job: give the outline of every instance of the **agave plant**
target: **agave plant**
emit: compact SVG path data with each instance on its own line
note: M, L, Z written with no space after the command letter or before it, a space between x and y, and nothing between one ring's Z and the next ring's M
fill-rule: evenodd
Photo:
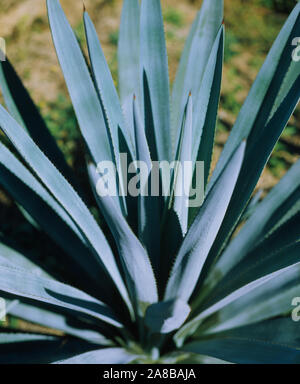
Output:
M0 82L7 109L0 107L0 127L12 145L0 145L0 183L22 208L27 218L59 245L63 253L54 255L57 264L75 277L74 285L55 268L49 270L40 260L13 247L8 239L1 237L0 252L0 296L5 299L7 312L28 322L45 326L49 334L22 333L1 328L0 337L0 361L19 363L115 363L178 362L300 363L299 323L293 320L300 291L300 245L299 240L300 164L299 160L263 200L251 197L274 146L299 101L300 85L300 63L292 60L293 39L300 35L300 4L296 5L282 29L257 77L233 128L211 178L210 171L221 82L224 38L223 5L222 0L204 0L188 37L170 97L167 59L160 0L124 0L118 48L119 70L119 96L116 90L92 21L85 9L84 20L89 60L84 55L58 0L47 0L49 21L55 47L87 150L87 170L99 209L99 222L92 216L73 174L9 61L1 64ZM126 173L119 163L119 153L126 153L131 159L145 162L183 160L204 162L205 197L200 207L187 207L182 198L174 193L178 175L174 168L171 196L103 196L96 191L100 176L95 170L100 161L115 163L118 175Z

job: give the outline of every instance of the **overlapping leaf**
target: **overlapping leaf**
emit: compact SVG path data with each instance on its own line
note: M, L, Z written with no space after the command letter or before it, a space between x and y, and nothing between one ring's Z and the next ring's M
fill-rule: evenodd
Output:
M34 143L26 133L10 115L0 105L0 125L2 129L16 148L22 155L27 163L33 168L35 172L43 183L62 205L80 228L95 254L96 259L110 274L117 287L128 306L130 309L130 305L126 289L119 272L111 249L104 235L86 206L72 187Z
M223 20L223 0L205 0L202 5L201 9L192 28L184 50L174 84L172 96L172 134L175 140L174 144L176 149L179 136L180 128L186 101L186 95L191 91L195 101L202 95L200 91L204 74L206 68L214 73L214 68L209 69L208 62L219 30ZM199 137L200 128L195 120L193 126L193 138ZM198 105L194 104L194 113L196 117L198 113ZM212 84L206 90L209 95Z
M61 308L85 314L95 319L101 320L117 327L122 327L111 309L104 304L81 291L72 287L53 280L46 279L10 266L0 266L0 291L19 297L21 297L42 302Z
M300 27L299 18L300 4L297 4L282 29L272 47L256 79L244 104L224 148L209 185L209 189L211 188L233 152L244 138L249 136L252 131L252 138L257 139L253 133L255 126L255 133L264 128L270 116L272 107L274 102L280 93L283 82L285 81L285 91L281 93L282 97L280 98L281 103L299 75L296 76L291 82L286 76L290 68L296 69L292 59L292 54L293 47L291 43L294 36L298 36Z
M137 356L128 352L124 349L120 348L107 348L105 349L95 350L60 361L55 364L63 364L127 364L136 359Z
M73 336L83 340L85 340L94 344L99 344L105 346L111 345L112 342L96 331L84 328L85 323L79 321L75 321L70 317L65 316L65 315L31 305L26 304L19 302L6 312L9 314L35 324L41 324L46 327L63 332L64 334ZM9 302L7 302L7 306L9 307Z
M171 160L171 149L168 144L170 141L170 122L169 99L169 86L168 65L161 8L160 0L143 0L141 4L140 34L141 56L140 60L141 72L141 76L146 75L149 87L152 108L154 127L158 156L159 160ZM146 92L144 84L144 94Z
M247 145L247 149L240 174L229 206L225 217L216 239L212 248L202 275L201 280L206 277L209 269L219 256L229 239L233 231L238 224L244 210L247 204L271 153L279 137L287 123L299 100L300 94L300 76L299 76L282 103L265 127L255 134L255 138L250 139L250 141Z
M119 90L122 106L129 129L133 132L132 101L133 95L137 95L138 99L142 101L140 81L138 74L140 70L140 53L138 48L140 45L140 6L138 0L124 0L123 5L120 28L118 46L118 66Z
M12 115L29 133L32 138L49 159L53 162L63 175L77 188L77 183L75 182L73 173L67 163L63 154L56 143L54 138L49 131L45 123L38 110L10 62L7 58L6 61L0 61L0 85L7 108Z
M222 333L214 337L198 341L194 341L184 346L183 350L202 354L206 354L236 363L245 364L300 364L300 342L297 323L288 318L271 319L258 324L248 326Z
M183 242L178 254L167 286L165 298L169 299L177 296L187 301L192 294L208 254L220 227L233 192L239 173L243 159L246 143L243 142L230 160L211 193L207 196L205 201L187 234Z
M89 173L95 189L97 188L96 197L101 210L111 230L116 242L121 260L127 280L127 284L134 304L137 308L140 315L143 315L146 307L150 304L156 302L158 299L155 279L153 271L146 251L139 240L132 231L125 219L119 212L113 200L109 195L103 197L99 193L99 189L105 190L103 179L97 173L95 167L91 164L89 167Z
M226 330L236 328L261 321L284 314L290 313L292 309L291 304L293 299L299 291L300 283L299 275L300 271L300 262L272 273L250 283L235 291L223 299L202 312L184 326L176 333L175 338L177 345L182 345L187 336L197 333L202 335L218 333Z
M49 21L53 39L57 54L70 95L82 134L86 142L93 159L97 163L102 160L114 160L111 145L111 138L107 130L101 105L87 66L79 45L72 29L67 20L58 0L47 0Z
M152 262L154 269L158 272L160 264L160 244L159 240L160 236L160 200L157 196L152 196L152 178L151 180L152 163L149 149L146 137L144 126L141 119L138 103L136 98L133 99L133 124L134 126L137 160L136 164L140 179L140 193L138 197L138 228L139 238L147 250L149 257ZM156 241L152 241L155 237Z
M276 223L282 217L285 211L285 206L292 198L299 188L300 182L300 161L298 161L287 173L282 179L271 191L256 208L252 215L242 228L238 234L229 244L225 250L209 275L205 284L211 288L248 254L261 237L267 233L265 228L274 226L274 218ZM272 220L272 225L269 224Z
M16 364L48 364L60 359L66 359L77 354L83 353L97 348L99 346L77 340L69 340L61 337L61 338L50 336L26 334L18 333L19 334L9 333L0 333L0 364L12 364L12 362Z

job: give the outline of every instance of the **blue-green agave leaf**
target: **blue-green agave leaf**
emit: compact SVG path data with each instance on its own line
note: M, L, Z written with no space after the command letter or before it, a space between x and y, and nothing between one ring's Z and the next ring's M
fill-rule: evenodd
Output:
M25 256L16 250L0 242L0 266L8 266L13 267L27 271L32 273L38 276L43 277L50 279L52 278L48 273L31 261Z
M119 99L112 77L110 70L107 63L94 25L87 12L84 12L84 22L89 53L92 68L96 86L103 108L112 142L117 169L120 175L122 171L119 166L120 162L120 155L121 149L119 141L120 129L122 133L122 138L126 141L126 145L129 150L132 157L135 152L133 136L133 132L128 129L124 119ZM124 196L119 196L120 205L124 215L127 215L127 210L125 198ZM122 178L116 180L121 182L120 188L123 189Z
M276 231L294 217L299 214L300 210L300 188L298 188L298 189L289 200L281 209L277 210L275 215L274 216L268 223L265 229L267 234L263 234L260 238L260 242L263 242L265 238L266 238ZM282 212L282 216L280 219L277 215L281 212L280 211Z
M20 270L15 267L4 266L0 266L0 291L19 297L27 298L33 300L38 301L52 305L56 307L65 309L85 314L93 318L104 321L117 327L122 327L112 310L100 301L77 289L62 283L53 280L42 278L21 269Z
M250 200L241 218L241 221L245 221L249 219L256 209L262 197L263 193L263 189L259 189L258 191L253 194L253 196Z
M222 279L215 289L210 292L209 299L209 305L220 300L230 293L251 282L276 271L294 264L299 261L300 249L300 242L299 235L297 235L297 241L289 243L284 246L276 248L277 244L272 247L268 244L254 250L248 254L246 258L239 263ZM273 241L273 236L269 241L270 245ZM293 227L296 223L291 223ZM205 306L208 306L207 302L205 302ZM299 227L299 219L298 221L298 229ZM267 249L269 245L271 249Z
M282 217L281 207L289 200L300 186L300 161L297 161L287 173L271 191L258 205L252 215L239 232L237 236L231 241L212 270L207 279L206 284L211 287L217 283L224 276L237 264L243 259L258 241L261 236L265 233L265 228L276 212L279 210L278 217Z
M72 321L72 319L65 316L61 314L34 306L19 302L11 308L7 313L18 318L25 320L31 323L42 325L49 328L60 331L64 333L92 343L107 346L112 344L112 342L104 337L103 335L96 331L83 328L84 323L77 322ZM9 307L9 301L7 305Z
M293 299L299 293L300 285L300 262L267 275L244 286L202 312L180 329L175 336L176 343L181 346L186 337L196 332L201 332L201 334L212 334L234 328L239 327L269 319L283 314L290 313L293 308L291 305Z
M56 362L55 364L98 364L127 364L136 359L138 357L135 355L130 353L124 349L120 348L104 348L106 349L101 349L87 352L67 359Z
M154 124L154 129L158 155L159 160L171 160L170 133L169 89L168 63L166 49L162 14L160 0L143 0L141 4L140 36L141 54L140 62L141 68L141 76L146 75L149 87Z
M128 146L131 150L132 154L134 154L134 150L133 131L129 132L125 123L118 95L108 66L93 23L86 11L84 14L84 19L89 55L96 83L108 122L113 142L115 152L115 156L118 162L120 150L119 146L118 129L120 128L126 140Z
M197 112L193 123L193 161L203 161L204 165L204 185L206 185L209 175L214 141L216 124L220 95L224 50L224 26L222 25L218 33L211 52L203 77L197 100L195 103L195 111Z
M71 28L58 0L47 0L48 13L53 40L57 54L64 76L74 108L82 134L85 140L94 161L97 163L102 160L114 160L111 145L111 138L107 130L101 105L87 66L83 55L74 33Z
M150 153L146 137L144 126L141 119L137 99L134 97L133 104L133 120L135 136L137 159L138 162L142 162L148 166L148 172L146 184L145 186L141 180L140 187L144 188L148 191L147 195L141 192L138 198L138 226L139 238L142 242L147 250L151 261L156 271L159 270L159 266L160 252L159 248L160 228L160 199L154 196L149 196L149 191L151 191L151 173L152 165ZM143 170L139 168L139 172L143 172ZM154 237L158 241L153 241ZM138 166L141 163L137 163Z
M289 318L280 318L265 321L260 323L228 331L208 339L193 341L184 346L182 350L197 353L206 354L240 364L300 364L300 342L298 324Z
M173 186L171 194L171 204L169 208L173 208L179 219L183 235L186 234L188 227L188 201L189 195L185 195L185 191L186 185L184 185L184 181L190 179L192 182L192 175L184 175L184 162L191 162L192 160L193 134L192 136L193 118L193 101L192 96L190 93L186 106L183 123L182 125L180 139L178 146L176 158L180 165L182 172L179 171L178 166L174 171L174 175Z
M260 254L260 260L262 260L263 256L269 256L273 254L277 251L300 240L300 211L282 224L272 231L259 242L253 248L249 253L242 261L246 261L246 265L251 257L249 254L254 254L257 256L253 260Z
M165 295L165 299L173 298L177 296L184 300L188 301L193 292L198 279L207 256L220 227L233 192L239 173L243 159L246 143L243 141L230 160L211 193L207 196L205 201L188 232L183 242L175 261L167 287Z
M183 240L184 235L187 231L188 219L189 189L187 195L186 192L184 168L184 161L191 161L192 139L192 95L190 94L187 101L181 129L180 139L178 143L178 147L176 152L174 166L170 179L170 195L167 200L165 206L164 214L162 218L162 228L163 230L161 244L162 242L161 250L162 258L161 263L160 284L162 289L169 277L170 271L179 248Z
M96 253L95 257L102 267L104 266L112 278L128 307L131 307L126 289L118 269L111 249L102 231L89 211L74 189L72 187L34 143L32 140L13 118L8 114L4 108L0 105L0 126L10 140L28 164L35 172L39 178L66 210L75 222L84 235L92 250Z
M55 337L46 335L31 334L23 333L4 333L0 332L0 344L5 344L18 343L31 341L48 340L52 340L56 339Z
M6 106L11 114L28 132L32 138L45 154L56 166L65 177L78 189L73 172L67 163L62 152L59 148L53 137L49 131L45 123L38 110L13 67L8 59L0 62L0 85Z
M86 283L94 290L96 285L101 293L101 298L106 302L111 302L111 293L113 288L113 282L103 274L99 261L94 256L90 249L84 236L67 213L53 197L43 186L15 156L4 146L0 142L0 183L19 204L22 204L23 209L30 213L31 218L39 224L40 229L46 232L67 254L63 261L68 264L70 269L74 276ZM98 280L101 273L103 278ZM38 259L35 261L40 264Z
M295 68L291 55L293 48L291 43L294 36L299 36L300 30L299 16L300 8L300 4L297 4L282 29L272 47L256 79L244 104L229 137L209 183L208 190L212 187L233 152L244 138L249 136L251 132L253 137L253 131L257 132L263 129L269 119L274 102L280 93L284 82L285 90L279 100L283 100L283 97L287 95L290 89L295 82L294 76L289 76L289 80L285 77L291 67Z
M205 0L202 5L200 12L197 18L197 24L192 26L192 30L185 49L183 53L183 57L180 64L174 85L172 97L172 119L175 141L175 148L176 148L180 130L181 123L186 101L186 95L191 91L195 101L200 97L200 90L205 70L208 66L208 62L219 30L223 20L223 0ZM198 127L195 120L194 125L194 137L199 134ZM198 105L194 104L194 111L196 117L198 109ZM205 90L209 92L211 86Z
M156 303L148 307L146 312L145 319L145 323L148 327L153 333L159 333L166 334L171 332L179 328L184 323L187 318L189 314L191 309L187 303L180 299L172 300Z
M38 110L10 62L7 58L6 61L0 61L0 85L6 106L11 114L28 132L35 142L45 154L56 166L65 177L78 189L77 183L75 182L73 173L66 161L63 154L59 148L55 140L49 131L45 123Z
M175 79L173 85L172 91L171 106L171 134L172 150L175 156L177 140L177 129L178 123L177 119L176 114L178 114L178 109L175 108L180 106L184 84L186 71L187 69L191 47L197 28L199 21L201 11L199 11L192 25L188 36L186 40L179 64Z
M295 263L299 260L300 232L300 212L299 212L281 225L271 233L266 236L247 253L240 262L233 267L221 280L212 292L210 287L209 302L216 302L216 295L219 300L240 287L263 276ZM219 265L218 269L214 269L214 276L222 275Z
M256 133L256 137L248 142L244 160L236 186L225 217L209 255L201 277L200 282L206 277L209 269L212 264L220 255L235 228L238 224L243 212L246 207L249 200L271 153L279 137L287 123L299 100L300 94L300 75L284 100L264 129Z
M273 116L276 111L288 93L290 88L290 85L294 83L296 81L300 74L300 67L298 62L296 61L292 61L283 81L282 85L275 101L269 119Z
M210 356L202 355L194 353L189 353L186 357L185 359L180 359L179 362L181 364L208 364L212 365L223 364L231 364L230 362L215 358ZM181 353L179 354L182 354L182 350Z
M60 359L66 359L77 354L92 350L98 347L98 346L78 340L71 340L61 337L60 338L56 337L40 335L16 333L18 334L10 333L0 333L0 364L26 364L48 364Z
M40 198L64 221L84 244L86 241L72 220L64 210L50 194L32 174L12 153L9 149L0 142L0 164L4 167L24 184L34 192L36 196L33 194L30 196L32 200L37 200ZM16 184L15 178L11 177L3 172L3 168L1 166L1 179L0 183L9 191L20 204L31 213L40 224L44 216L40 215L39 217L33 213L34 209L34 205L32 201L30 206L26 201L26 197L25 186L23 192L21 186ZM23 193L18 194L18 189ZM51 228L47 231L47 232L51 232Z
M133 116L134 126L135 140L137 151L137 160L145 162L149 170L151 170L151 158L149 149L146 137L144 125L141 118L138 106L138 102L135 96L133 98Z
M140 6L138 0L124 0L123 4L119 34L118 47L118 67L119 89L121 102L125 116L126 122L129 128L133 133L132 106L132 100L134 93L138 98L138 100L142 100L141 95L140 80L138 74L140 70L140 53L138 48L140 45L140 35L139 31L140 27Z
M100 196L98 188L105 188L101 179L97 173L94 166L91 163L88 167L90 177L94 185L94 189L97 189L95 195L101 210L110 228L116 242L121 260L127 280L127 284L133 301L136 305L139 312L142 316L146 306L158 300L156 283L152 267L145 249L139 240L133 232L125 219L118 210L113 200L109 195L105 196Z
M21 205L16 202L16 206L17 206L24 217L35 229L39 231L42 228L39 225L33 218Z

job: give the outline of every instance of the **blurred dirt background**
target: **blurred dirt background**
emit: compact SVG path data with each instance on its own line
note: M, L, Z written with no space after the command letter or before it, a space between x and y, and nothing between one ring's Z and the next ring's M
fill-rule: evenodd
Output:
M0 36L6 39L7 54L39 108L49 127L66 156L68 161L75 169L84 187L85 181L83 177L82 160L82 143L72 108L53 46L48 24L45 0L0 0ZM226 31L225 58L222 91L213 163L215 164L243 102L272 44L296 1L292 0L225 0L225 21ZM49 264L54 261L46 255L62 252L49 239L45 234L39 232L26 221L11 199L0 189L0 230L4 235L14 239L24 248L43 255ZM170 82L174 80L181 52L190 27L201 4L202 0L162 0L163 12L169 59ZM117 52L118 32L122 0L85 0L85 5L95 24L114 79L117 86ZM300 157L300 112L298 108L281 138L263 174L258 187L263 189L265 193L276 184L290 166ZM61 0L62 5L74 29L81 44L85 45L84 31L82 20L83 4L82 0ZM10 326L27 329L26 323L10 318ZM30 330L40 331L39 327Z

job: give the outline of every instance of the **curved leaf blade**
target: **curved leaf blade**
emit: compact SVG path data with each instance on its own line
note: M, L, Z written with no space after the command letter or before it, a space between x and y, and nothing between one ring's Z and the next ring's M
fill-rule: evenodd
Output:
M208 62L214 43L223 20L223 0L205 0L202 5L201 9L197 18L196 25L193 25L191 33L187 42L174 84L172 99L172 120L175 140L175 149L177 144L183 114L186 101L186 96L190 91L196 101L200 95L200 90L205 70L208 66ZM197 137L196 132L196 120L194 123L194 137ZM195 103L193 112L197 115L197 109Z
M140 186L141 192L138 197L138 228L139 238L147 250L150 259L156 272L159 270L160 262L160 251L159 247L160 229L160 199L155 196L149 196L149 192L152 188L151 176L152 164L151 158L144 127L140 114L137 100L134 96L133 105L133 121L135 134L135 138L137 158L136 168L140 173ZM143 164L147 165L147 175L144 175ZM147 177L146 183L142 180ZM153 241L154 237L157 241Z
M52 305L56 307L65 309L85 314L91 317L108 323L117 327L122 327L111 309L98 300L79 290L70 286L51 280L39 277L23 270L19 270L13 267L5 266L0 266L0 290L12 295L38 301Z
M298 241L285 245L278 249L275 245L273 250L265 251L263 247L250 253L247 258L242 261L226 275L209 295L209 305L205 301L205 306L210 305L220 300L234 291L251 282L283 268L285 268L298 262L300 253L300 241L298 235Z
M93 158L96 164L102 160L111 160L114 158L111 146L111 139L107 131L101 105L87 66L73 30L69 24L58 0L47 0L48 14L52 36L58 57L75 111L81 131Z
M118 67L119 89L120 97L126 120L128 126L133 133L132 108L132 100L134 93L141 101L141 94L140 81L137 75L140 70L140 55L138 47L140 46L140 35L139 31L140 27L140 6L138 0L124 0L123 4L119 34L118 49Z
M58 330L64 333L95 344L99 344L105 346L111 345L112 342L99 333L95 331L83 328L84 322L83 324L79 322L79 327L77 323L73 323L70 318L58 313L19 302L8 311L8 315L9 314L27 321L31 323L38 324L48 328Z
M127 364L136 359L138 356L131 354L125 350L121 348L108 348L92 351L87 352L83 354L72 357L71 358L56 362L56 364Z
M248 142L247 149L241 170L235 189L223 222L212 248L201 277L201 282L205 278L212 264L220 255L231 235L238 224L245 208L273 149L296 106L299 100L300 94L300 74L296 81L291 88L288 94L282 103L264 129L256 133L256 137Z
M171 160L171 149L168 143L170 143L170 127L169 94L169 86L168 65L166 49L162 14L160 0L143 0L141 4L140 34L141 56L140 60L141 70L141 77L145 73L148 81L154 122L154 129L158 155L159 160ZM145 93L145 89L142 91Z
M188 201L189 195L185 193L186 190L190 190L190 185L185 185L187 181L192 181L191 175L184 165L186 161L191 163L192 159L193 135L192 136L193 118L193 101L192 96L190 93L186 106L183 123L181 131L181 136L177 152L176 161L178 161L182 172L180 172L178 166L174 171L174 180L173 189L171 195L171 206L177 214L180 222L183 235L186 234L188 227Z
M240 364L300 364L300 342L298 329L298 325L290 319L286 318L275 319L229 331L221 334L213 338L205 340L193 341L184 346L183 350L202 354L206 354L229 361Z
M219 30L213 45L203 77L195 106L197 113L193 125L193 161L204 161L204 185L206 186L209 174L215 134L215 130L220 96L224 50L224 26L222 25Z
M50 279L53 278L41 268L27 258L16 250L0 242L0 265L5 266L14 267L19 269L23 269L38 276Z
M84 244L86 241L76 226L64 210L40 183L20 161L0 142L0 163L11 173L36 194L35 199L32 194L31 199L35 200L39 197L60 217L78 237ZM26 192L22 191L25 198L18 198L19 196L17 189L12 181L10 182L9 174L5 174L1 167L1 175L2 177L0 183L9 190L9 191L19 203L23 205L26 210L33 214L26 202ZM42 217L37 218L35 214L36 220L41 224Z
M58 359L66 359L75 354L79 354L97 348L97 346L78 340L69 340L65 338L59 338L40 335L36 335L4 333L0 333L0 364L21 364L48 364L53 362Z
M177 345L181 346L187 336L197 333L204 335L212 334L258 322L272 318L283 314L290 313L292 309L291 305L293 297L296 297L300 287L300 262L272 273L250 283L235 291L226 297L202 312L180 329L174 337Z
M298 161L286 174L256 208L252 215L244 225L237 235L229 244L223 253L206 280L205 284L211 288L236 265L244 258L257 242L264 232L267 225L277 211L289 200L300 185L300 161ZM282 212L281 210L277 216L282 217Z
M158 300L155 277L146 251L127 223L125 219L118 211L114 202L110 196L101 195L101 190L105 192L105 187L102 178L99 177L94 166L91 163L88 168L90 177L96 190L95 195L101 210L108 224L115 239L119 252L127 281L127 284L133 301L137 307L139 313L143 315L146 306Z
M216 237L224 217L236 183L243 159L246 144L243 142L230 160L227 166L217 182L215 187L207 197L184 240L177 256L165 294L165 299L169 299L178 296L184 300L188 301L193 292L211 246Z
M74 174L66 161L63 154L48 129L38 110L10 62L7 58L6 61L0 61L0 85L7 108L12 115L29 133L32 138L49 159L53 162L63 175L77 188L77 184L74 178Z
M111 249L102 231L89 211L74 189L72 187L40 150L26 133L10 115L5 110L1 105L0 108L0 124L1 128L19 152L44 184L62 205L77 225L84 235L95 254L96 259L105 270L109 272L121 295L129 308L131 308L127 292L118 269Z
M84 19L87 42L89 51L89 55L96 83L108 122L113 140L116 155L116 159L119 154L119 150L118 129L121 129L124 137L126 138L127 144L133 152L133 137L128 132L124 120L118 95L107 63L94 25L87 12L84 12Z
M208 186L208 190L210 190L233 152L244 138L249 136L250 140L250 135L255 138L254 132L258 132L265 127L268 121L274 102L279 94L286 75L291 65L294 67L291 54L293 48L291 42L294 36L298 36L300 31L299 15L300 9L300 4L297 4L282 29L272 47L254 83L244 104L223 150ZM293 77L290 77L291 82L285 83L285 90L283 94L286 98L288 91L294 83Z
M74 222L60 205L53 197L19 160L4 146L0 142L0 183L8 192L26 213L29 212L32 220L39 224L39 229L44 231L66 252L62 261L61 255L56 256L59 261L67 264L71 273L78 280L94 295L95 287L101 292L101 297L106 303L111 301L112 290L114 290L113 282L105 276L99 281L99 275L103 274L99 261L94 257L85 238ZM38 257L34 257L36 264L40 264Z

